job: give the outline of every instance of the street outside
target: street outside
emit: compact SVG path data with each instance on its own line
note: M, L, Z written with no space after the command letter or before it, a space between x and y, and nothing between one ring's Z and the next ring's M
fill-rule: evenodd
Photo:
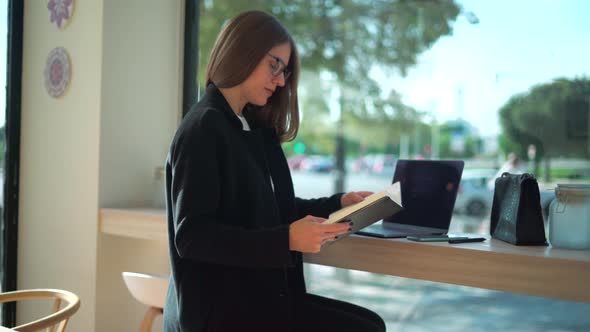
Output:
M306 276L308 291L320 295L352 302L369 308L379 313L386 322L388 331L501 331L505 330L518 331L590 331L590 304L571 302L490 290L425 281L316 265L306 263ZM312 198L330 195L333 191L334 179L332 174L324 174L301 172L292 172L296 195L303 198ZM489 232L489 211L481 217L473 217L457 214L453 216L449 232L457 234L462 233L480 233L484 234ZM380 191L390 184L392 178L367 174L348 174L346 181L346 191L357 191L361 190Z

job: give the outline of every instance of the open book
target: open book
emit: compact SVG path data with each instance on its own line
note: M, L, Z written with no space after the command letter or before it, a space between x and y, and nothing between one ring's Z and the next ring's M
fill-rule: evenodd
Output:
M349 233L353 233L374 223L382 219L390 216L396 213L402 209L401 192L400 182L396 182L382 191L377 192L367 197L362 201L336 211L329 215L329 218L323 223L352 222L352 229Z

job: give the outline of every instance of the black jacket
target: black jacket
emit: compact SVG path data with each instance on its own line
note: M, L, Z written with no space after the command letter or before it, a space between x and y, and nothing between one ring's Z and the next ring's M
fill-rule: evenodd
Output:
M340 207L340 194L328 198L309 200L295 198L289 168L274 129L252 126L252 131L244 131L241 123L217 88L210 84L202 98L184 118L172 142L166 165L167 214L169 247L172 273L164 311L164 331L285 331L291 326L296 303L305 292L301 253L289 251L289 224L309 214L324 217Z

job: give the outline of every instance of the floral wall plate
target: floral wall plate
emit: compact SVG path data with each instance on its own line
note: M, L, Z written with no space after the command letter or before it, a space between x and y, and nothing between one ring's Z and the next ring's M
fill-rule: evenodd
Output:
M50 22L55 23L58 28L63 28L72 16L73 11L74 7L74 0L49 0L47 7L49 11L50 15Z
M56 47L48 55L44 72L45 84L46 89L49 95L55 98L59 97L63 95L69 83L71 75L70 59L66 50L62 47Z

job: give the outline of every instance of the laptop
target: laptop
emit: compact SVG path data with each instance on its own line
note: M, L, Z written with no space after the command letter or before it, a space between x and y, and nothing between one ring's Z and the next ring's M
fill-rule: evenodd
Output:
M403 209L395 214L382 220L382 223L376 223L358 231L357 234L386 238L400 238L419 235L442 235L448 232L465 161L460 160L398 160L396 164L392 183L401 181L401 189Z

